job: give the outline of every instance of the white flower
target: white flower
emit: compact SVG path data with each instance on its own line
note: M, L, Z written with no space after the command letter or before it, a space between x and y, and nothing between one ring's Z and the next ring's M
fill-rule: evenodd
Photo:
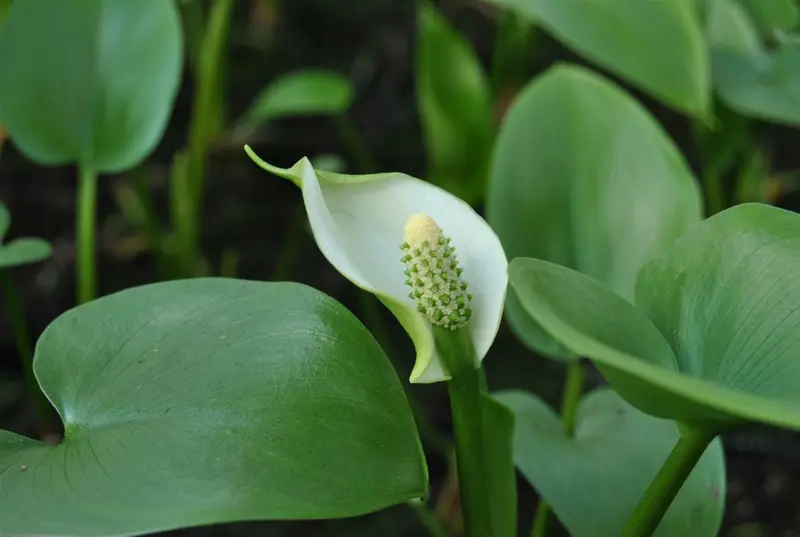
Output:
M274 174L291 180L301 188L309 221L316 243L329 262L345 277L359 287L376 295L392 312L410 336L416 349L417 358L409 380L413 383L430 383L449 379L435 348L430 315L414 299L414 288L407 285L406 269L410 271L414 261L397 246L418 239L420 247L427 235L430 247L441 238L458 258L456 267L445 267L458 277L460 291L447 298L463 306L447 310L448 316L456 310L454 326L468 331L476 352L478 363L483 359L494 341L501 321L507 285L507 259L499 239L486 222L466 203L442 189L424 181L399 173L352 176L314 170L308 159L302 159L290 169L277 168L264 162L246 147L249 156L262 168ZM424 292L431 293L430 282L425 282ZM468 283L470 297L460 285ZM429 227L413 225L414 215L418 224L427 223ZM411 227L411 235L406 234L406 223ZM467 318L456 319L459 314Z

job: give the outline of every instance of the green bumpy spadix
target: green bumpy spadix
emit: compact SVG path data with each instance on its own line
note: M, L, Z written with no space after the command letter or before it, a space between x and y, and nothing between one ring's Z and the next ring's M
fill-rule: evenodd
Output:
M426 317L428 321L435 325L454 330L465 326L472 315L470 304L473 296L467 293L467 284L462 277L463 270L460 266L450 239L446 237L433 219L425 214L414 214L407 220L404 231L404 243L400 246L404 254L401 260L405 265L406 283L411 289L408 296L416 303L418 311Z

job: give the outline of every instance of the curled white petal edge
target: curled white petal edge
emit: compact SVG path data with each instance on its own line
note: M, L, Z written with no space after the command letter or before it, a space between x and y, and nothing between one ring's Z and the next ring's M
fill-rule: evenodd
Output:
M330 183L361 183L374 180L393 178L416 182L418 187L437 190L436 196L446 195L450 204L457 200L459 212L467 211L475 217L488 250L502 256L502 271L495 271L491 276L495 291L490 292L490 303L488 309L493 311L484 312L484 322L467 328L475 345L478 363L484 358L494 340L501 322L507 284L507 260L499 240L486 222L466 203L433 185L407 175L390 173L367 176L343 176L326 172L316 172L308 159L304 158L289 169L278 168L265 163L246 146L249 156L262 168L274 174L291 180L302 189L311 228L318 246L325 257L340 273L358 287L377 296L399 321L412 340L417 354L415 364L410 376L410 383L431 383L450 379L436 354L431 326L417 311L411 300L405 301L405 294L398 298L375 288L361 272L358 267L331 235L328 230L337 228L321 190L320 180ZM398 264L398 272L402 275L402 267ZM485 257L486 253L482 251L480 257Z

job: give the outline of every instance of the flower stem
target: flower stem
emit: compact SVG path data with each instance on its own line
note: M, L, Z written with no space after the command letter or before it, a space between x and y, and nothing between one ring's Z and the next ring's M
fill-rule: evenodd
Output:
M677 494L709 444L716 436L715 432L704 429L686 426L682 428L681 437L639 502L626 524L620 537L651 537Z
M50 404L42 392L33 370L33 347L24 316L19 292L16 286L11 273L8 269L0 270L0 282L5 298L20 359L24 372L29 394L33 402L42 439L52 441L59 436L59 429Z
M584 373L580 359L568 363L561 406L562 422L565 433L568 437L574 436L576 423L576 412L583 389ZM531 534L531 537L542 537L546 536L548 516L550 509L545 499L540 496Z
M475 352L467 331L462 329L453 331L445 328L434 327L434 333L437 349L451 377L448 385L456 448L456 462L462 506L467 537L491 537L493 533L491 520L489 490L486 476L482 430L481 387L482 377L480 369L475 362Z
M77 267L76 272L77 300L80 305L91 300L96 296L96 261L95 256L97 185L97 175L95 171L86 167L81 167L79 173L78 196L77 249Z

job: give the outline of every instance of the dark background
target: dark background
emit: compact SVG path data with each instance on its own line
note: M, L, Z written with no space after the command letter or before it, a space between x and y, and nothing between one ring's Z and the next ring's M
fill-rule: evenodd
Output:
M225 86L229 120L237 119L261 88L277 75L306 67L326 67L347 75L356 88L356 100L349 113L382 170L425 176L425 153L418 122L413 71L415 28L414 2L406 0L286 0L267 10L268 1L239 1L229 44ZM235 250L239 254L238 277L259 280L272 279L292 219L301 203L299 191L289 183L268 175L253 165L241 149L223 138L212 148L207 180L203 248L209 263L216 268L223 250ZM16 270L33 336L74 303L74 206L76 179L73 167L42 168L27 161L8 143L0 159L0 198L13 214L9 237L40 236L53 242L55 254L48 261ZM794 434L770 429L752 429L725 438L729 474L724 537L800 536L800 443ZM134 179L129 175L101 177L98 226L100 294L156 280L155 260L118 209L113 192ZM408 506L399 506L370 516L333 522L249 523L188 530L173 533L200 536L421 536L426 534ZM306 232L288 278L314 286L340 300L371 326L380 321L389 332L398 375L405 381L413 363L413 348L393 318L380 308L380 319L370 318L358 290L331 268ZM523 348L504 325L485 363L491 388L528 388L558 406L563 372L559 364L542 359ZM350 158L331 122L323 118L281 120L258 132L249 142L267 162L289 166L301 157L330 153L341 155L349 166ZM34 412L27 400L8 318L0 310L0 428L35 436ZM187 71L166 136L143 170L150 189L166 220L168 197L167 173L172 154L184 145L192 96L192 79ZM450 0L439 6L488 64L495 30L491 11L474 1ZM774 172L798 169L798 131L761 123L756 127L757 143L772 155ZM660 121L696 168L689 121L633 91ZM443 384L410 387L442 434L449 435L449 409ZM583 62L538 30L529 68L533 76L556 61ZM433 450L427 450L434 501L446 483L447 462ZM535 504L534 492L520 479L521 532L527 533ZM788 191L775 201L784 208L797 209L799 198ZM602 384L602 377L591 371L589 385ZM447 514L447 489L438 511Z

